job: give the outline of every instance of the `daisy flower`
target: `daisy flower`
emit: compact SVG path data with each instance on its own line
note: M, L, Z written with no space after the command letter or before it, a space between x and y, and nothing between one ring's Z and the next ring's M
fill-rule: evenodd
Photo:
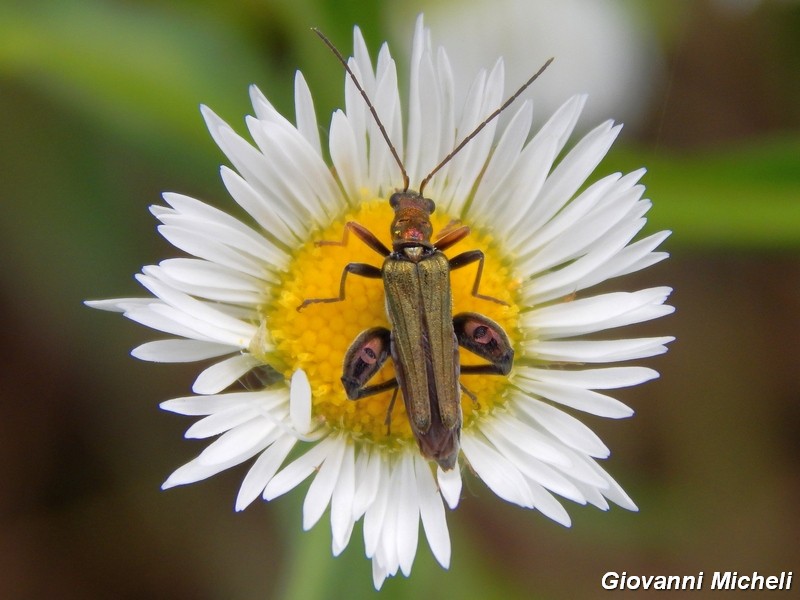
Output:
M479 249L484 257L479 296L473 293L478 263L451 271L452 314L481 313L506 334L515 357L509 375L470 373L467 365L486 364L486 360L461 348L461 449L455 465L427 460L419 450L403 401L392 403L395 364L388 360L368 384L386 383L384 392L349 401L342 383L343 364L351 343L366 329L389 328L382 281L350 274L343 301L305 304L308 299L336 297L348 263L382 264L380 255L354 236L340 245L317 242L342 240L346 222L357 222L390 247L393 212L387 201L401 183L399 168L355 84L345 79L345 110L334 112L327 137L327 165L310 90L299 72L295 80L295 124L281 116L257 88L250 88L255 115L245 120L254 144L240 136L207 107L201 109L212 136L233 166L220 169L231 198L249 215L247 224L198 200L176 193L164 193L165 206L152 207L161 235L188 255L145 267L137 278L151 296L88 302L91 307L114 311L168 336L133 349L135 358L158 362L212 361L193 382L192 395L163 402L162 409L199 419L186 430L186 438L213 439L197 457L170 474L163 488L194 483L246 461L250 465L235 501L241 511L259 497L272 501L312 477L303 505L302 527L312 528L329 508L334 555L346 548L356 522L363 518L363 538L376 589L399 570L408 577L418 547L419 521L435 558L447 569L452 555L445 513L460 502L462 472L472 472L503 500L540 512L567 527L571 520L556 496L607 510L610 502L634 511L634 503L597 461L610 455L607 446L574 415L580 411L609 418L629 417L633 411L601 390L632 386L657 377L656 371L640 366L604 366L662 354L671 337L625 339L604 331L666 315L674 310L663 303L671 290L665 287L591 295L591 286L647 267L668 256L655 250L669 232L637 239L651 203L643 198L642 170L586 182L618 134L621 126L603 122L565 153L565 147L586 99L579 95L568 100L533 134L531 103L518 103L501 133L493 120L430 180L424 195L437 203L431 221L435 232L468 225L472 233L446 249L448 257ZM385 44L373 65L359 29L354 30L354 55L348 63L366 91L415 186L505 99L503 61L477 75L465 98L455 98L453 74L444 49L434 47L420 17L413 38L405 118L393 60ZM262 378L259 387L234 385L248 374Z

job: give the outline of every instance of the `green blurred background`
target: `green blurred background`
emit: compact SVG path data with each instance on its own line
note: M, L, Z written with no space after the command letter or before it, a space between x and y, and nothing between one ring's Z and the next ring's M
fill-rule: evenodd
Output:
M372 52L389 38L406 82L407 51L415 14L430 13L434 41L460 36L484 52L484 66L491 66L511 18L496 7L479 30L468 29L455 18L478 3L308 0L1 1L0 6L0 255L3 325L0 436L0 598L353 598L374 595L359 527L343 557L331 558L328 520L302 535L300 511L305 487L270 504L257 502L242 514L232 510L243 466L196 485L161 492L158 487L171 471L197 454L203 445L181 439L190 420L158 411L158 401L188 393L197 366L140 364L126 352L155 335L127 321L84 308L83 299L142 295L132 277L141 267L177 253L156 235L148 208L165 189L183 192L232 210L217 173L223 158L204 128L197 106L205 102L241 131L249 109L247 85L254 82L291 119L293 70L302 69L312 87L321 124L342 101L342 74L308 27L319 26L348 54L353 24L360 24ZM617 395L637 410L635 418L617 423L585 418L614 452L605 465L641 507L641 513L568 506L575 524L569 530L496 499L481 483L468 482L460 508L448 516L454 548L451 570L441 571L422 540L411 578L390 578L382 591L384 597L592 598L605 571L687 575L722 570L800 573L800 468L800 325L800 3L789 1L707 1L597 2L530 2L545 11L609 10L636 42L623 48L622 58L646 57L631 85L618 83L619 115L612 101L598 117L635 115L597 175L646 165L651 230L672 229L670 261L611 285L609 289L673 285L676 315L625 333L678 336L668 355L644 362L662 372L661 379ZM622 35L597 19L567 17L540 38L558 40L510 63L529 73L555 52L550 81L559 82L559 64L575 66L571 51L591 42L597 55ZM540 20L533 14L512 17L535 41ZM624 63L604 73L611 85Z

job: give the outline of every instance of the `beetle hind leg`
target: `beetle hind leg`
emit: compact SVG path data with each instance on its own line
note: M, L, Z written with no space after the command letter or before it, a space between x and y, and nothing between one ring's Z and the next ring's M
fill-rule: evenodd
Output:
M475 409L480 409L480 404L477 395L466 387L463 383L459 383L461 389L464 394L468 396L472 402ZM465 366L461 366L462 370L463 370Z
M513 362L514 350L506 334L498 324L484 316L476 313L458 313L453 319L454 330L460 346L477 355L487 360L489 364L479 365L462 365L460 374L483 374L506 375L510 372Z

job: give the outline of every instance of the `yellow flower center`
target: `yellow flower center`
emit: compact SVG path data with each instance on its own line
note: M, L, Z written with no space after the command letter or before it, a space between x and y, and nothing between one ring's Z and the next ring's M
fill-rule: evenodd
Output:
M350 262L367 263L380 267L384 258L351 234L346 246L314 244L322 240L340 242L346 221L355 221L367 228L391 249L389 227L394 213L385 199L375 199L361 204L357 210L330 224L298 250L272 301L262 308L262 314L276 350L260 358L278 369L288 379L297 368L305 371L311 384L314 417L324 420L332 429L345 430L355 438L394 448L414 441L400 392L390 416L390 427L385 423L393 392L387 391L354 401L348 399L341 382L344 355L359 333L375 326L388 328L382 280L347 274L344 301L308 304L301 312L296 309L307 298L337 298L343 269ZM478 312L497 322L505 331L515 347L519 339L515 293L519 282L512 277L509 263L500 257L494 240L472 227L471 234L446 251L450 258L466 250L481 249L486 256L479 292L508 303L504 305L474 297L472 293L478 262L450 272L454 312ZM465 428L472 420L504 401L507 380L504 376L482 375L462 375L461 383L478 398L476 403L465 393L461 397ZM394 369L390 358L366 385L373 385L394 378ZM436 233L452 222L451 216L436 213L430 217ZM460 353L461 364L481 364L487 361L461 348Z

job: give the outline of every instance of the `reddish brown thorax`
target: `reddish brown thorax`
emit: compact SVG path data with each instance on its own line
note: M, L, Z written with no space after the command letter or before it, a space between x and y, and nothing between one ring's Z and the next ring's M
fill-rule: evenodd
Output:
M432 235L432 227L429 216L436 209L433 201L412 191L395 192L390 198L390 206L394 209L395 213L390 230L395 248L413 245L432 247L430 240Z

